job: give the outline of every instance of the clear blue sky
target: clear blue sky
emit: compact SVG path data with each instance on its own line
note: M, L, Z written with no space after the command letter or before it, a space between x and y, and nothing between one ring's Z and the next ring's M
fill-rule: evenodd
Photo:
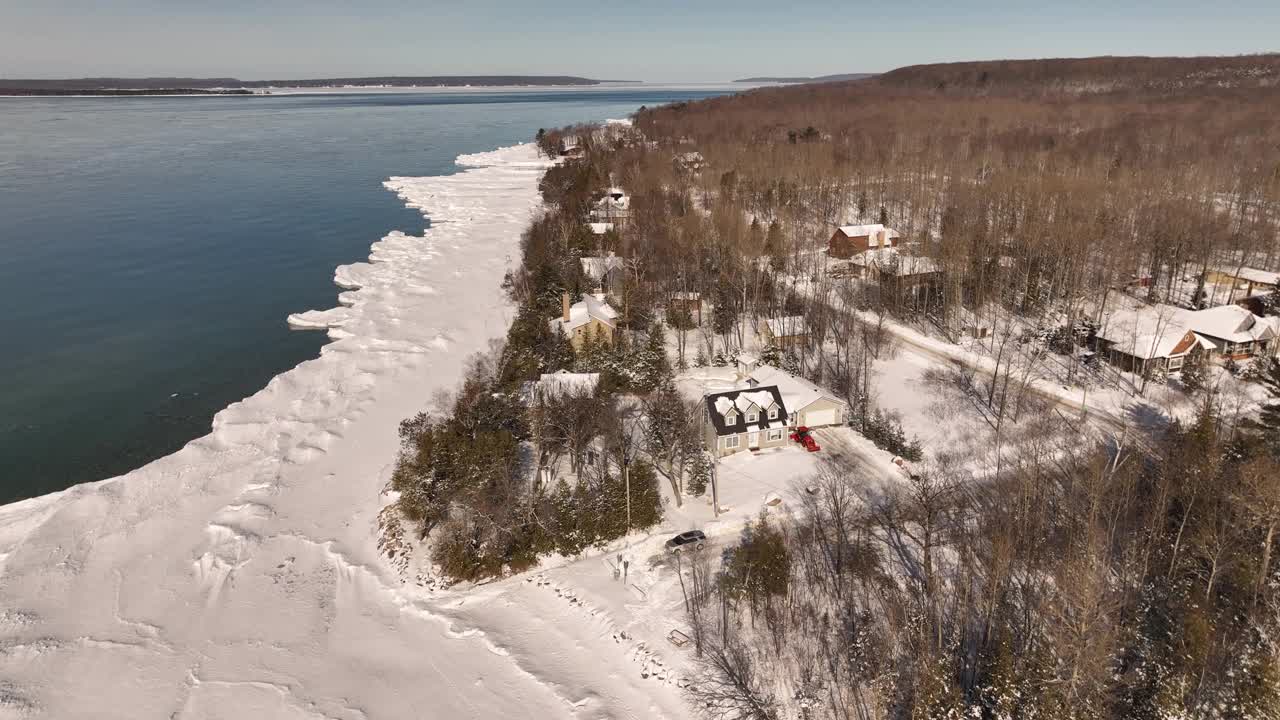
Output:
M446 3L424 0L0 0L0 77L144 76L149 75L233 76L248 79L396 74L572 74L599 78L662 81L724 80L753 75L815 75L845 72L877 72L908 64L971 59L1083 56L1107 54L1181 55L1242 53L1280 50L1280 0L1134 2L1130 0L1056 2L908 0L875 3L822 0L607 0L467 0Z

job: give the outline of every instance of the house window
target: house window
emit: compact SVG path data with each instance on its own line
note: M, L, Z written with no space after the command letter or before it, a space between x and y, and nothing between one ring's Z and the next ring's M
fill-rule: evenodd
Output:
M1178 356L1180 357L1174 357L1169 359L1168 366L1169 371L1176 370L1180 369L1183 365L1184 361L1184 357Z
M778 416L778 410L775 404L775 406L770 407L768 414L769 419L776 419Z
M777 441L782 439L782 429L772 429L768 431L767 439L770 441Z
M740 437L736 435L724 437L724 447L728 449L737 448L740 444Z
M737 423L737 414L732 411L725 415L725 421L727 425L733 425Z
M747 417L747 423L754 423L758 422L758 414L754 412L750 412Z

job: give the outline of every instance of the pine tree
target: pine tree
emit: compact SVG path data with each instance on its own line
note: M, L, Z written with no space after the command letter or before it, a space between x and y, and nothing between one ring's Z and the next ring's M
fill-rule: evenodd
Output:
M1195 393L1204 387L1206 379L1206 368L1202 352L1192 352L1186 359L1180 373L1181 383L1185 391Z
M764 245L765 253L770 259L771 268L776 272L781 272L785 269L786 259L786 250L780 223L775 219L770 224Z
M690 468L686 488L687 494L693 497L700 497L705 493L710 482L713 469L711 457L705 452L696 452L693 457Z

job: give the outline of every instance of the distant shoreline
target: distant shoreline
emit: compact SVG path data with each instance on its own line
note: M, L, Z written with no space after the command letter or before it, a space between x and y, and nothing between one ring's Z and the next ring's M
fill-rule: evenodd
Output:
M45 88L11 88L0 86L0 97L41 97L74 96L78 97L91 96L191 96L195 95L242 96L261 94L245 89L205 89L183 88L125 89L118 88L110 89L67 89Z
M132 78L110 77L58 79L0 79L0 95L66 95L201 94L238 95L279 88L342 89L493 86L594 86L607 83L631 83L639 81L603 80L571 76L484 75L480 76L388 76L308 79L244 80L233 78L210 78L168 77Z

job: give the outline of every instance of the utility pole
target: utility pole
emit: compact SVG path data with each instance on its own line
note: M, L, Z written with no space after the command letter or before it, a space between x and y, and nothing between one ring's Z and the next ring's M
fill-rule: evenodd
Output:
M718 518L720 511L718 500L718 473L714 456L708 451L704 450L710 456L711 464L712 498L713 504L713 515Z

